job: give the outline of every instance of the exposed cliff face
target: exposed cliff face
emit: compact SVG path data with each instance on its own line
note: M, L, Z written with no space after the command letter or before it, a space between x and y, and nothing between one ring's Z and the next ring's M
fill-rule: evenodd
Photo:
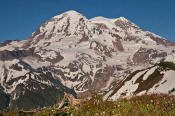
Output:
M20 41L8 41L0 44L0 79L2 91L6 94L10 95L10 107L12 107L23 98L26 100L26 96L29 94L41 96L32 91L39 93L44 90L54 90L62 93L64 87L64 91L69 91L69 88L73 88L78 93L87 92L91 90L95 90L103 92L107 91L120 82L124 78L134 70L151 66L158 62L162 61L165 59L170 59L174 49L174 43L167 40L150 32L142 30L142 29L130 21L122 17L114 19L110 19L102 17L96 17L89 20L81 14L74 11L69 11L52 18L40 26L28 39ZM47 103L43 102L43 106L53 104L51 101ZM45 93L41 94L45 96ZM53 94L56 96L59 94ZM18 108L22 108L20 105ZM26 109L30 107L27 106Z
M167 52L153 49L149 49L143 48L142 47L134 54L133 58L133 62L138 64L151 63L152 60L158 58L165 58L167 56Z

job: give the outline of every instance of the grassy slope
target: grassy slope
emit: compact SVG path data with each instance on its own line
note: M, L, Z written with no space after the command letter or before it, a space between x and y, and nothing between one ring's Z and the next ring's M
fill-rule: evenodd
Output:
M58 110L57 111L55 107L52 107L37 111L33 113L24 113L17 111L10 112L2 111L0 112L0 116L25 116L68 116L73 113L73 116L109 116L113 115L118 116L157 116L175 116L175 97L163 94L153 94L151 95L147 95L137 96L130 99L121 99L116 102L107 101L103 102L100 95L94 95L94 97L90 100L85 103L75 106L71 106L67 109Z

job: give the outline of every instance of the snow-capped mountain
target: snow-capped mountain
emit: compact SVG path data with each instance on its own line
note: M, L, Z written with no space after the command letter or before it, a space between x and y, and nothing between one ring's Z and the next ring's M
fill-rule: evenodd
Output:
M58 91L62 90L63 87L65 91L74 92L68 88L73 88L78 95L82 95L90 90L94 90L104 92L109 90L115 86L132 72L152 66L156 63L166 60L172 60L175 49L175 43L169 41L164 38L147 31L143 30L135 24L123 17L111 19L102 17L97 17L90 19L75 11L69 11L52 18L40 26L30 37L25 40L19 41L7 41L0 44L0 92L9 96L10 101L9 108L15 105L29 94L35 90L38 91L49 89L50 90L56 89ZM51 102L43 103L42 107ZM36 96L41 96L37 94L31 93ZM31 108L30 106L25 109ZM55 94L56 97L59 94Z

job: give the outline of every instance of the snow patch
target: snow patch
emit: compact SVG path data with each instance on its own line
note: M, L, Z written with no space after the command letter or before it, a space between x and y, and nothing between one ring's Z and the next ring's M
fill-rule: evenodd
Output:
M146 73L143 78L143 80L147 80L147 79L157 68L157 66L154 67L148 70L150 71L146 72Z
M125 82L123 86L109 99L115 100L114 101L120 97L121 97L122 93L127 94L124 96L128 97L126 96L132 96L134 91L136 91L139 85L139 83L134 84L136 83L135 82L140 76L146 72L147 71L142 71L138 73L133 77L132 78L131 80Z

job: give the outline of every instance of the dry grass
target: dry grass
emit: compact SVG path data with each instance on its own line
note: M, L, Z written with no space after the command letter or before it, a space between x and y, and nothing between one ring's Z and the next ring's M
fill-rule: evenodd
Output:
M74 106L70 106L61 110L56 110L56 106L54 107L49 108L34 112L29 112L27 113L16 111L11 112L3 111L0 112L0 116L70 116L71 114L74 116L175 116L175 97L170 95L164 94L156 94L137 96L133 97L129 99L121 99L115 102L109 101L104 101L102 100L102 96L96 94L94 95L93 95L92 99L84 103Z

